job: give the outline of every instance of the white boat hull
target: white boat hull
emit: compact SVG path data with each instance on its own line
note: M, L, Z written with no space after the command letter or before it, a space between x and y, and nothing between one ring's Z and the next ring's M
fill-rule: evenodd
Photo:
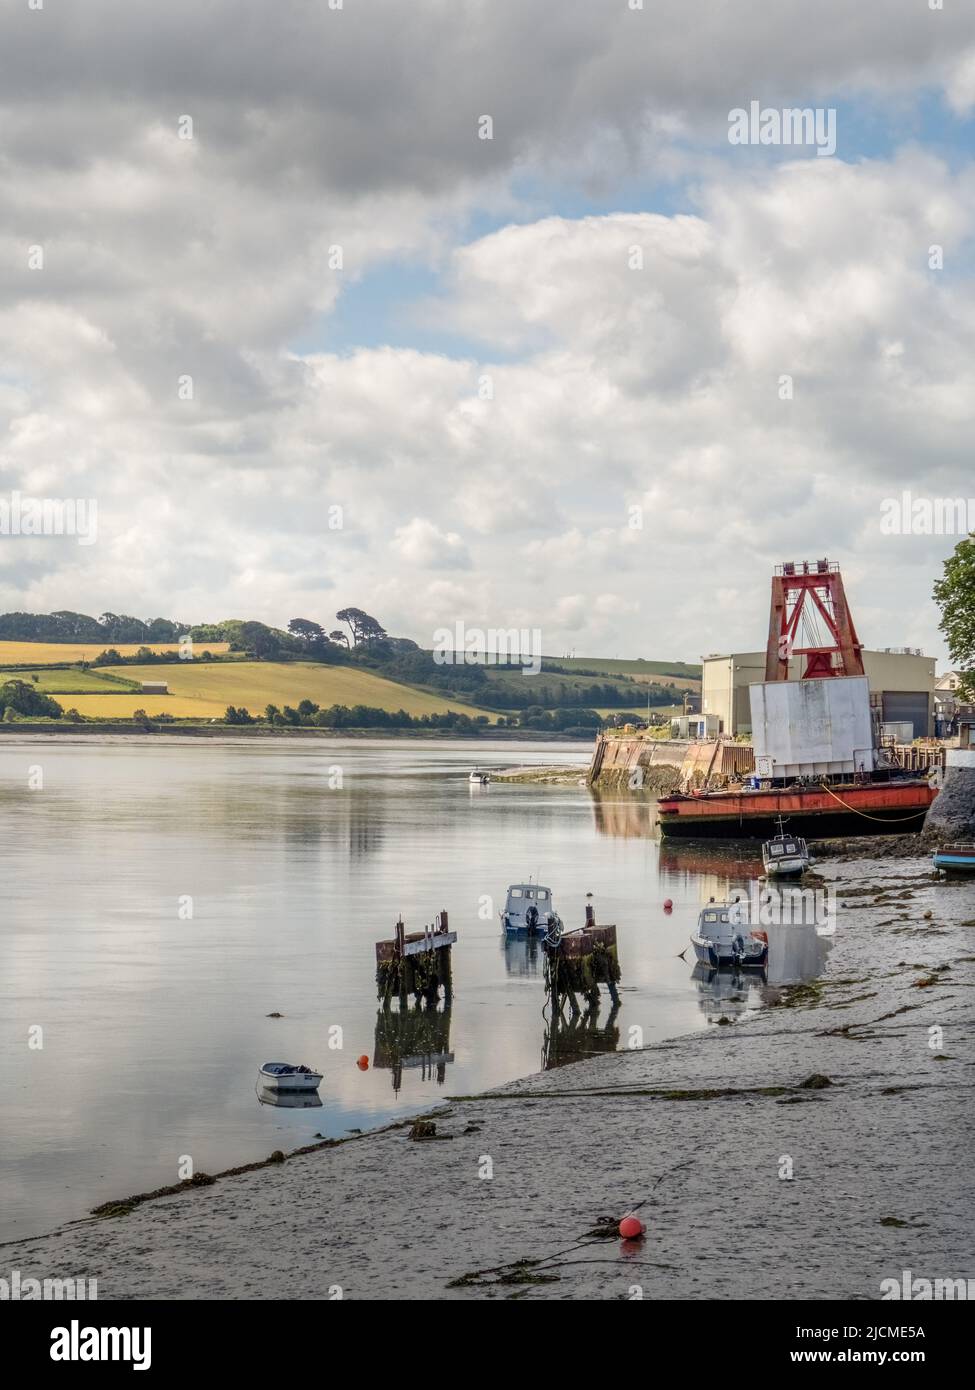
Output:
M736 964L743 968L752 967L760 968L766 964L768 952L767 943L745 938L743 952L737 952L732 944L693 935L690 939L698 960L713 967Z
M804 873L809 866L809 859L801 857L782 859L765 863L765 874L770 877L788 877L799 876Z
M313 1092L318 1090L324 1075L315 1072L278 1074L265 1072L262 1067L259 1076L262 1086L268 1090L284 1092Z

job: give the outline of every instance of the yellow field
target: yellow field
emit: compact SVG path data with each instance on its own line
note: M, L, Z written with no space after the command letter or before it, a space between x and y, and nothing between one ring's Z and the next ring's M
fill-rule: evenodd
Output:
M262 714L267 704L296 706L303 699L309 699L321 706L361 704L393 711L403 709L413 716L453 710L473 716L484 714L494 721L493 713L412 689L368 672L343 666L243 661L230 664L183 663L160 666L129 666L111 669L135 681L167 681L170 695L90 694L58 698L64 709L75 707L80 713L104 718L129 716L140 707L150 715L167 712L177 717L221 718L229 705L246 707L252 715Z
M68 663L94 659L103 651L114 645L109 642L86 644L0 641L0 665ZM178 643L145 643L141 644L118 644L113 648L123 656L134 656L143 645L154 653L176 651L180 648ZM229 643L225 642L196 643L198 653L207 650L216 656L229 652Z

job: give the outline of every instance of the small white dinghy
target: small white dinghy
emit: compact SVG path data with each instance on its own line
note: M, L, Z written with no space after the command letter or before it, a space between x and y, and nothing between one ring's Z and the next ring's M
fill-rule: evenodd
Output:
M471 784L482 785L487 785L490 781L490 774L476 767L471 772L468 780Z
M321 1083L323 1075L305 1066L280 1062L264 1062L259 1070L259 1080L266 1089L287 1092L303 1092L316 1091Z
M734 965L740 968L764 968L768 960L768 940L765 931L751 931L742 922L738 904L712 902L700 912L696 932L690 939L699 961L713 968L725 965Z

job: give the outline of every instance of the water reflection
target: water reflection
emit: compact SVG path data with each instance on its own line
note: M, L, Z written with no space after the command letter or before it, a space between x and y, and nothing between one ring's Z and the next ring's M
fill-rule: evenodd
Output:
M656 799L645 794L636 793L626 798L620 798L619 794L604 794L594 787L589 789L596 830L598 834L619 838L652 838L655 832L656 818Z
M832 938L821 934L814 923L805 924L773 925L766 927L769 943L768 965L764 971L744 971L734 966L711 967L701 962L695 964L690 976L697 990L699 1006L711 1024L721 1017L736 1018L766 1005L778 1003L782 986L808 982L819 976L824 969Z
M525 937L508 937L506 933L502 933L501 946L504 956L506 972L509 976L528 977L538 976L544 964L544 955L540 948L539 939L536 935Z
M720 1017L735 1018L760 1007L763 1001L762 991L766 980L766 973L754 971L746 972L733 967L725 968L713 968L699 961L694 967L691 977L698 992L698 1002L709 1023L716 1023Z
M616 1023L620 1005L611 1005L604 1023L598 1022L602 1006L596 1006L568 1019L557 1015L546 1020L541 1065L543 1070L553 1069L594 1055L616 1051L619 1045L620 1030Z
M396 1009L379 1009L376 1017L373 1068L390 1070L393 1092L398 1093L402 1086L404 1070L418 1070L422 1081L435 1078L437 1085L443 1085L446 1078L446 1066L454 1061L454 1055L450 1050L451 1008L435 1009L422 1004Z
M322 1108L323 1102L317 1093L301 1093L277 1091L258 1086L257 1091L257 1099L261 1104L280 1108L294 1109Z

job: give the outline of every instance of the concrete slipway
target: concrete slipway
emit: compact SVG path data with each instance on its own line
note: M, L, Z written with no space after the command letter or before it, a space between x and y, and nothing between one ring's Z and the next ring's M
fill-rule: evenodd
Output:
M454 1101L434 1118L451 1142L410 1142L407 1128L395 1127L139 1205L124 1215L72 1224L51 1235L5 1246L0 1263L24 1277L96 1276L100 1298L260 1298L453 1299L655 1299L879 1299L884 1278L975 1278L975 1210L971 1201L975 885L937 883L925 858L820 864L839 896L838 932L820 984L783 992L780 1004L742 1022L524 1079L492 1094ZM600 1232L638 1202L649 1233L635 1246ZM779 1178L785 1155L792 1159L794 1179ZM494 1177L478 1177L488 1157Z

